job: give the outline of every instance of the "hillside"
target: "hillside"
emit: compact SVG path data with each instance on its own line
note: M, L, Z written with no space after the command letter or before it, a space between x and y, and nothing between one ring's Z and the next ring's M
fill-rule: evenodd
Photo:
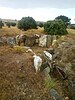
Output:
M75 53L75 30L68 29L69 34L60 38L54 46L55 54L57 54L57 57L55 61L59 63L57 64L62 68L67 69L68 77L68 79L67 80L63 80L58 76L55 78L54 76L53 79L49 84L49 88L46 87L45 81L44 77L45 78L44 72L40 72L36 73L33 64L33 54L30 52L26 52L26 49L24 49L20 47L16 48L12 48L9 46L3 45L5 46L0 46L0 100L53 100L50 95L49 90L50 89L54 88L62 98L62 100L66 100L65 97L68 97L72 99L67 99L70 100L74 100L72 97L75 95L70 93L73 93L68 91L72 90L72 87L70 87L70 89L67 87L72 85L69 85L70 81L71 81L72 84L72 78L75 77L74 73L75 73ZM8 28L6 27L2 27L4 28L0 29L0 36L14 36L21 33L30 35L35 34L43 34L43 29L39 28L40 29L34 30L22 31L18 29L15 27ZM50 49L48 48L44 48L35 46L30 48L38 55L42 57L42 59L44 59L42 54L44 50ZM44 63L44 60L43 61Z

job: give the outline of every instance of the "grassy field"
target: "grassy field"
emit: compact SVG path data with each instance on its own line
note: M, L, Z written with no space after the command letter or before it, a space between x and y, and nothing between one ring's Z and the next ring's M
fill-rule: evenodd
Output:
M18 34L25 34L29 35L33 34L31 35L36 34L44 34L44 29L43 28L33 29L25 31L23 31L17 28L18 27L12 27L10 28L6 27L2 27L4 28L0 29L0 36L14 36Z
M18 27L13 27L9 28L6 26L7 27L2 27L4 28L0 29L0 36L14 36L18 34L25 34L29 35L38 34L44 34L44 29L42 28L35 29L31 29L26 31L23 31L17 28ZM73 36L75 34L75 30L73 29L67 29L68 33L71 33Z

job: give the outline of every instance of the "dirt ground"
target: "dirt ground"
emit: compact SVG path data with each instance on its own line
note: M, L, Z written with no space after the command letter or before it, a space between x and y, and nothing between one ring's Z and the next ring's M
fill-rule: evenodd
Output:
M40 72L36 74L35 71L33 64L33 57L32 53L21 52L21 53L18 52L12 48L11 48L8 46L1 46L0 49L0 100L46 100L50 99L49 95L45 92L44 79L44 75L41 73ZM41 48L38 50L42 52L42 49ZM38 51L37 49L36 52Z

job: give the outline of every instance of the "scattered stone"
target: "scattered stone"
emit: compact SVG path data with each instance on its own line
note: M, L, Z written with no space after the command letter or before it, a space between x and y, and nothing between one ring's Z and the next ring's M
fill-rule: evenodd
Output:
M39 43L39 37L41 37L37 34L34 35L35 39L35 45L38 45Z
M65 97L65 100L69 100L69 97Z
M71 100L75 100L75 77L73 77L69 82L68 87L70 95Z
M47 51L53 55L54 54L54 50L51 46Z
M41 71L42 71L46 68L49 67L48 62L43 62L45 63L42 63L40 70Z
M52 36L51 35L47 35L46 47L50 47L52 43Z
M17 45L21 45L24 46L25 44L26 38L27 36L23 34L19 35L17 35L16 38L16 43Z
M57 91L55 89L51 89L50 92L51 97L52 95L53 100L62 100L62 99L59 95Z
M50 68L48 67L44 69L45 76L48 76L50 71Z
M14 46L16 43L16 41L14 37L8 37L7 40L7 44L11 46Z
M26 39L25 44L26 46L30 46L30 47L34 46L35 42L35 37L33 36L27 36Z

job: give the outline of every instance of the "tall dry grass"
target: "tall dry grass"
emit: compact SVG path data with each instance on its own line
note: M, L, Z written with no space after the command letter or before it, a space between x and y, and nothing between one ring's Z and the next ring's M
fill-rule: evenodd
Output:
M16 27L11 27L9 28L6 26L1 29L0 30L0 36L14 36L18 34L25 34L29 35L38 34L44 34L44 29L42 28L34 29L30 29L26 31L23 31L19 29Z

